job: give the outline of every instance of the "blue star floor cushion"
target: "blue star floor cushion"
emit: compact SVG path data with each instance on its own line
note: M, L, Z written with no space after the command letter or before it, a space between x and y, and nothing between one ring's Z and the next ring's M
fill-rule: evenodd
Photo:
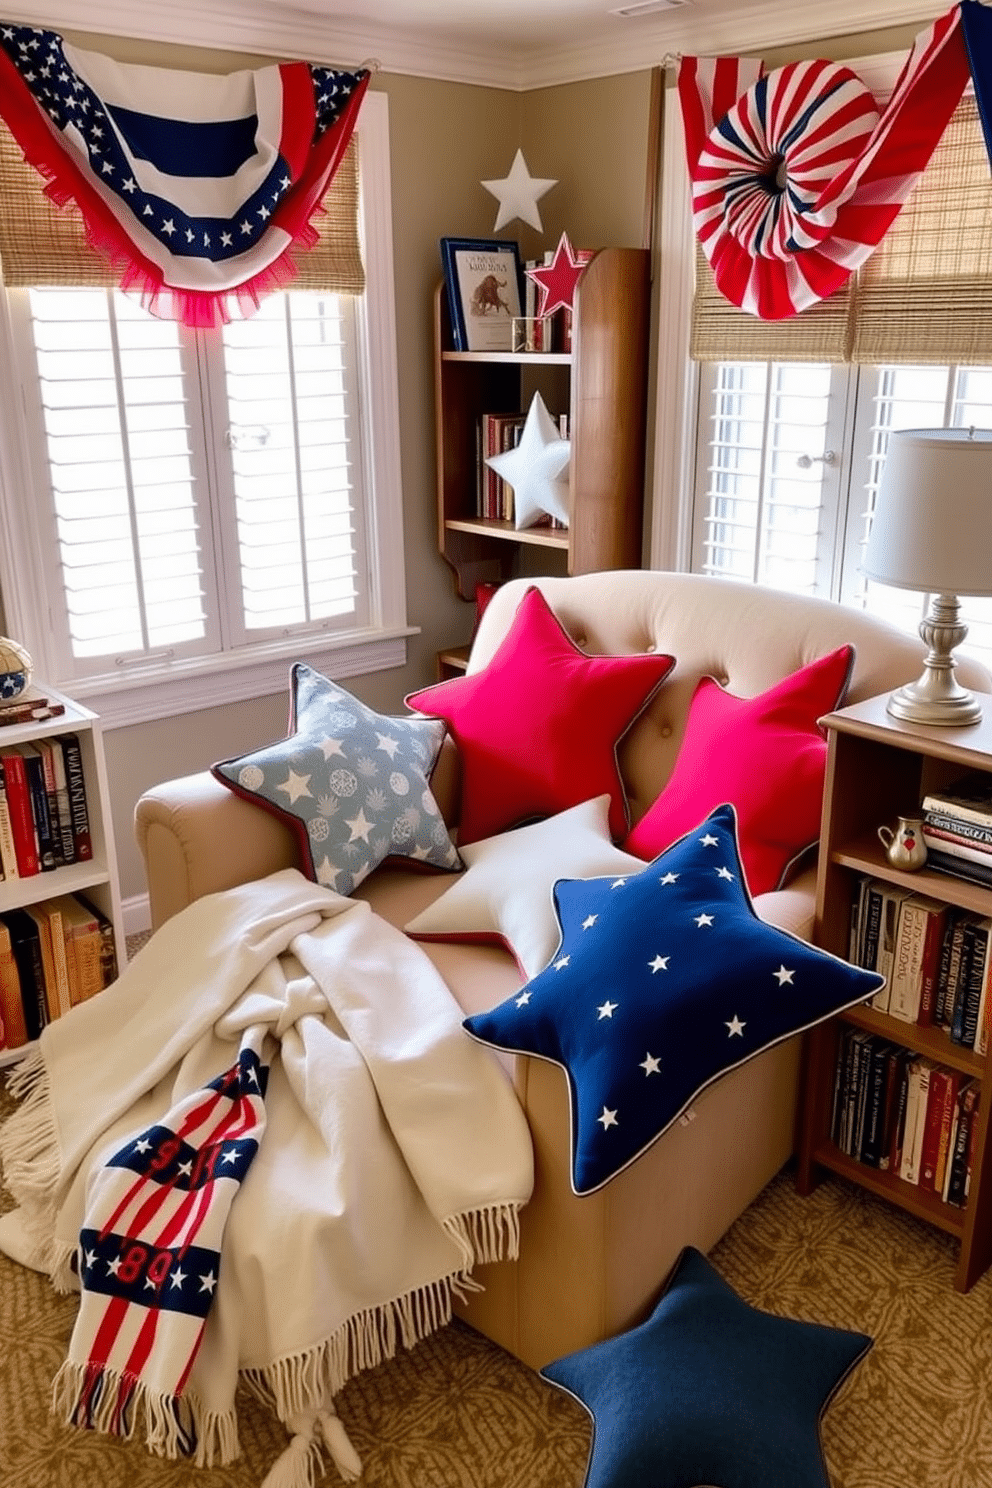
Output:
M679 1257L667 1287L649 1319L637 1328L547 1365L540 1374L578 1399L591 1414L595 1426L584 1488L818 1488L830 1488L819 1435L820 1417L845 1378L873 1345L865 1334L773 1316L744 1303L698 1250L688 1246Z
M582 1195L603 1186L654 1142L710 1082L774 1044L874 995L885 979L850 964L762 921L755 911L740 862L734 806L725 804L641 871L627 876L559 880L552 890L562 938L549 965L497 1008L467 1017L463 1026L480 1041L504 1050L535 1055L560 1065L567 1074L570 1095L573 1190Z

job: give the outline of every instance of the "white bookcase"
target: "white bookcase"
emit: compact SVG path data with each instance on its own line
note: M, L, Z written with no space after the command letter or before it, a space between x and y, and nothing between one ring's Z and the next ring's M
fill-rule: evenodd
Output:
M119 970L123 968L126 958L123 919L101 726L98 715L36 678L32 690L64 705L64 713L56 717L19 724L0 726L0 748L71 733L79 738L93 853L92 859L24 877L0 880L0 911L26 907L57 895L83 892L113 926ZM35 1046L31 1043L14 1049L0 1049L0 1068L17 1060Z

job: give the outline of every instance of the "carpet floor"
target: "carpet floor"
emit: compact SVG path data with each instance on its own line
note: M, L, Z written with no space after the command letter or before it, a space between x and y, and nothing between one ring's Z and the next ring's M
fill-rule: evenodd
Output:
M840 1180L828 1179L805 1201L785 1173L774 1181L722 1240L710 1257L727 1280L750 1302L770 1312L869 1332L876 1345L840 1389L824 1417L821 1437L833 1488L992 1488L992 1273L964 1297L951 1287L956 1247L948 1238ZM364 1463L363 1488L582 1488L590 1438L589 1418L582 1407L458 1321L410 1351L350 1382L338 1399L340 1414ZM257 1488L288 1438L268 1412L246 1393L239 1395L242 1459L228 1468L207 1470L151 1457L140 1445L56 1426L47 1412L51 1381L64 1355L75 1312L75 1298L57 1296L42 1277L0 1257L0 1482L4 1488ZM318 1483L341 1482L332 1466ZM0 1094L0 1120L11 1107ZM0 1190L0 1212L10 1198Z

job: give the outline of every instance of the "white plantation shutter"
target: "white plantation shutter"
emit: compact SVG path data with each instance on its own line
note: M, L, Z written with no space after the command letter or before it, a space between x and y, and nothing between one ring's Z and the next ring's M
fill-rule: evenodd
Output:
M799 592L825 592L828 585L834 526L832 492L837 480L836 404L831 395L837 376L828 364L723 363L701 368L694 567L695 571L751 580Z
M929 605L929 595L869 582L859 571L892 429L926 427L992 427L992 367L966 367L889 365L862 371L855 429L851 506L841 599L880 615L906 630L914 631ZM970 630L965 647L979 655L987 665L992 664L992 599L962 596L962 614Z
M296 292L270 299L252 319L225 326L222 341L223 372L211 357L211 376L224 384L213 400L224 423L217 446L230 450L230 466L220 478L230 480L233 500L221 505L231 515L229 551L238 555L234 580L241 599L242 639L283 632L288 626L354 624L366 619L364 540L355 493L361 479L357 413L350 389L355 386L353 302L344 297Z
M175 322L152 318L120 294L97 289L32 289L15 295L19 333L32 341L38 369L36 418L44 433L34 444L37 459L46 460L41 482L51 488L55 545L64 589L63 643L82 671L104 669L108 657L119 665L156 655L197 654L211 640L204 601L205 554L197 503L197 476L188 393L191 366Z

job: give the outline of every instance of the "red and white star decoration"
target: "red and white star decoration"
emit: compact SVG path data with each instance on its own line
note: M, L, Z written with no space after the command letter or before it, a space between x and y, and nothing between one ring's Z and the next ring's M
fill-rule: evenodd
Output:
M538 317L546 317L559 308L572 309L575 290L586 264L592 255L589 250L574 250L567 235L563 232L551 263L542 267L525 270L526 276L534 281L538 287L540 298L537 310Z

